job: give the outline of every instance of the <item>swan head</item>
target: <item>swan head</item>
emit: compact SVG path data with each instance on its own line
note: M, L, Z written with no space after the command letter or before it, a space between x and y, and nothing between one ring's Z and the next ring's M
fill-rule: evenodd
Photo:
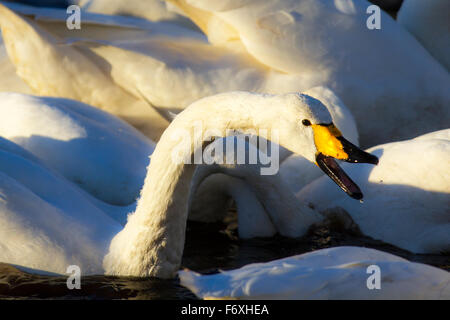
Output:
M305 94L288 94L280 96L284 99L281 118L283 123L279 123L280 133L280 141L283 141L283 146L289 149L293 152L301 155L317 165L323 171L345 192L350 196L358 200L362 199L363 195L359 188L342 169L334 159L354 163L363 163L378 164L378 158L375 156L362 150L343 137L339 129L333 124L331 115L328 110L320 101Z

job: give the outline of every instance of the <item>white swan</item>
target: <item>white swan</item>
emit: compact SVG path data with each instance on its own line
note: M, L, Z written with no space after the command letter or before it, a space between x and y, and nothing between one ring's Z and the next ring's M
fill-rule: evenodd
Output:
M0 136L12 141L21 146L39 158L43 163L101 200L114 205L130 205L137 199L144 180L149 155L153 152L155 144L125 122L107 113L77 101L67 99L46 97L38 97L15 93L0 93Z
M411 262L391 254L372 249L355 247L334 247L264 263L251 264L235 270L225 271L211 275L201 275L197 273L188 271L180 271L179 275L182 285L188 288L199 297L205 299L441 299L445 300L450 299L450 273L432 266ZM374 271L370 266L376 266L380 272L380 289L369 290L368 283L376 284L368 279Z
M143 183L148 162L148 156L153 152L154 144L124 122L102 111L72 100L57 98L36 97L18 94L0 92L0 135L16 143L39 157L44 163L101 200L116 205L129 205L135 201ZM324 103L331 114L333 122L350 142L358 146L358 135L355 122L350 112L328 88L317 87L304 92ZM322 173L319 169L301 156L291 154L289 161L285 161L281 167L282 177L292 185L292 190L297 191L305 184ZM283 148L280 152L280 162L292 153ZM133 158L129 158L128 154L134 154Z
M155 62L151 64L146 64L145 70L152 70L157 67L158 72L163 72L164 74L155 75L156 82L151 84L149 89L157 89L157 95L147 95L148 98L162 106L174 107L179 103L183 106L197 95L187 97L185 93L199 92L199 90L191 88L185 91L186 83L192 81L192 86L203 87L198 97L219 91L227 91L231 89L253 88L255 77L249 68L255 68L250 65L245 67L245 61L238 62L243 59L230 53L221 53L204 42L198 34L191 32L184 32L182 28L174 26L165 31L165 24L157 25L148 35L146 29L155 25L138 24L140 30L139 36L133 33L132 39L144 39L147 46L145 52L151 55L157 54L149 60L164 59L165 64L171 65L172 59L176 70L169 70ZM358 134L355 121L351 113L338 97L328 88L322 87L315 87L305 91L305 93L323 102L331 113L334 123L351 142L358 145ZM122 27L125 34L132 32L134 29L129 30L131 22L121 17L112 17L92 15L87 15L83 20L84 25L82 34L77 35L87 39L99 41L103 39L113 40L117 37L122 40L125 36L120 33L107 34L105 30L98 26L108 26L113 23L118 27ZM38 21L46 17L52 21L49 31L54 29L54 20L62 20L65 16L60 10L36 8L17 5L12 5L12 7L27 15L33 13ZM302 157L292 157L289 161L294 170L288 170L288 165L284 166L283 174L290 178L295 190L299 189L298 185L303 185L307 182L303 180L304 176L299 176L296 172L301 172L299 165L308 166ZM90 48L93 50L109 48L115 52L115 57L123 57L128 59L120 63L130 65L130 55L135 51L128 51L132 49L126 46L127 50L121 49L121 41L118 47L105 46ZM135 91L131 80L135 75L128 74L117 77L113 71L112 76L114 80L131 91ZM179 56L179 51L175 46L180 46L179 32L182 34L182 43L190 48L197 48L196 54L192 58L193 51L189 50L189 56ZM228 81L229 77L234 75L241 67L243 75L238 77L244 82ZM57 77L46 78L42 81L56 80L62 76L64 67L60 66ZM98 102L89 98L76 96L80 100L98 106ZM147 133L153 131L152 127L154 123L149 123L142 132ZM194 74L189 71L181 73L175 72L180 68L180 63L182 68L193 69ZM290 154L282 148L280 156L282 161ZM147 81L136 86L143 92L148 92L145 86ZM66 37L73 36L73 32L68 32L65 26L62 30ZM73 91L70 95L52 92L44 92L53 95L59 95L73 97ZM124 118L141 129L143 129L132 120L125 116ZM108 101L109 97L102 100L113 106L116 102ZM146 48L140 46L135 48L139 53ZM319 174L314 168L307 172L315 172L314 178ZM27 64L27 68L34 64L34 59ZM202 61L206 53L209 61ZM168 109L179 111L181 107ZM50 43L45 43L45 47L54 45ZM158 86L170 84L170 89L163 86ZM52 61L51 57L46 57L46 61ZM294 172L294 175L284 174L288 172ZM106 109L116 114L116 110ZM136 60L141 61L146 57L142 57ZM76 59L72 58L71 62L76 63ZM140 70L143 70L142 65L138 64ZM51 50L60 50L57 46ZM70 50L66 45L63 50ZM85 47L82 51L91 50ZM37 90L41 95L44 91ZM91 63L97 63L94 58ZM160 80L167 78L167 82ZM27 53L24 59L29 58ZM88 54L85 59L91 58ZM39 26L34 27L39 31ZM122 72L122 67L117 71ZM41 67L38 72L43 72ZM191 79L191 74L196 79ZM54 61L56 64L62 61ZM72 78L79 75L71 75ZM280 83L275 80L274 84ZM197 68L202 65L201 70ZM295 90L296 85L291 88ZM96 53L101 55L101 51ZM249 73L249 77L244 75ZM75 81L71 81L72 86ZM50 87L55 87L56 83ZM173 86L178 87L174 90ZM181 58L183 63L179 62ZM19 19L16 15L15 19Z
M364 165L353 167L346 167L357 183L361 184L367 196L363 203L354 204L341 197L325 179L320 178L304 187L297 195L299 200L311 203L315 209L320 211L328 208L341 207L347 211L364 234L379 239L415 253L426 253L450 251L450 221L449 206L450 184L450 128L422 136L412 140L390 143L373 147L367 150L380 158L379 166L371 167Z
M1 225L4 229L0 234L0 260L52 272L64 272L68 260L72 261L88 273L104 272L108 274L142 276L173 277L180 265L184 244L190 183L195 166L173 161L173 149L183 159L188 159L200 149L203 141L210 141L211 136L226 136L229 129L244 131L250 128L278 130L281 145L293 152L302 154L322 167L339 186L351 196L358 199L362 197L361 191L337 165L332 157L352 161L377 163L377 158L358 149L343 138L331 122L331 117L326 108L321 102L302 94L270 95L261 95L242 92L234 92L201 99L177 116L162 136L153 153L136 211L128 217L127 225L119 232L122 226L102 213L95 217L85 210L80 210L74 215L36 195L19 181L8 176L9 169L4 171L0 185ZM191 134L197 121L204 123L200 134ZM25 251L34 253L30 256L22 255ZM39 178L33 182L44 181L48 178ZM186 141L186 132L188 137L192 135L190 141ZM17 165L13 159L8 165Z
M46 184L50 192L74 189L53 173L49 172L45 175L53 178L36 178L50 168L54 170L101 201L94 199L76 191L64 191L72 202L83 203L89 201L122 225L126 225L127 215L135 210L135 203L144 180L149 156L154 150L154 145L133 128L116 118L97 109L76 101L59 98L37 97L13 93L0 93L0 135L18 144L27 150L22 149L17 145L0 138L0 149L30 160L37 164L25 163L12 168L3 166L10 164L8 158L0 163L0 169L8 172L10 177L15 179L36 194L41 195L40 183ZM198 221L213 221L218 219L217 215L227 210L228 206L221 207L217 199L222 199L227 192L232 193L234 199L238 202L239 226L239 235L243 238L248 238L274 235L277 231L288 236L301 236L311 224L319 220L310 208L304 208L305 214L293 217L284 213L288 210L292 210L294 195L282 187L283 183L276 175L259 178L260 166L239 166L230 171L222 170L225 174L217 181L217 176L210 177L195 194L197 208L189 209L189 218ZM262 199L274 202L269 208L264 208L248 185L248 180L253 176L252 184L268 183L267 189L262 187ZM200 173L196 175L197 184L206 176L221 170L212 165L205 167L199 166ZM272 210L272 216L279 216L278 220L285 220L285 226L275 228L265 210ZM29 181L45 180L31 188ZM32 170L24 177L25 166L31 166ZM242 181L230 175L243 177L247 182ZM70 206L70 202L62 208L67 211ZM258 152L255 146L246 146ZM190 189L197 190L196 184ZM202 192L202 188L207 188L207 192ZM209 207L212 198L214 204ZM253 221L260 221L257 225Z
M291 172L283 172L283 163L280 170L281 179L276 176L263 177L253 173L256 168L247 166L236 166L199 168L200 172L206 170L221 172L227 176L210 176L197 190L198 198L194 200L191 213L195 219L208 221L218 215L224 216L229 196L237 200L238 217L244 220L249 214L242 214L254 204L253 212L259 216L258 224L239 225L239 233L241 237L264 236L276 231L283 235L292 237L303 236L309 226L322 220L325 213L341 213L333 209L340 207L345 209L364 234L417 253L428 253L450 251L450 218L448 211L450 188L448 175L450 167L449 151L450 129L424 134L410 141L398 142L374 147L368 150L379 156L380 164L375 168L351 168L359 171L353 174L370 194L370 198L362 203L355 203L342 198L326 178L321 178L301 189L303 183L321 174L316 172L306 159L296 155L291 156L296 160L290 168ZM295 209L289 214L291 208L295 208L295 203L309 203L318 213L312 211L309 216L305 214L305 210ZM300 190L296 199L291 196L291 192ZM288 176L293 175L301 181L299 184ZM277 221L291 227L286 231ZM246 194L246 201L242 201L239 192ZM304 170L305 177L296 171ZM302 222L289 224L297 219ZM240 177L239 183L232 177ZM231 183L236 183L234 190ZM296 216L295 212L303 212Z
M218 46L245 48L248 53L263 65L290 75L301 74L302 78L296 77L297 91L303 91L313 86L322 85L331 88L351 110L359 124L366 119L371 119L371 125L359 128L362 145L372 145L388 141L408 138L431 131L445 128L450 118L450 112L446 106L450 100L450 75L423 48L388 15L381 11L382 30L369 30L366 26L368 1L362 0L303 0L299 1L279 0L265 1L225 0L167 0L179 6L208 36L210 42ZM422 80L425 75L442 83L438 84L433 81L424 86ZM433 108L435 112L425 116L427 108ZM423 116L428 118L425 125Z
M154 149L154 144L130 126L111 115L77 101L59 98L37 97L14 93L0 93L0 135L16 143L39 158L39 163L54 170L98 199L94 204L122 225L126 223L127 215L135 210L136 201L143 184L150 155ZM285 183L278 175L259 177L260 166L238 166L231 170L214 166L200 169L202 178L216 172L222 172L224 175L208 177L207 182L200 185L193 207L189 212L189 218L193 220L210 221L216 220L224 215L229 207L225 204L229 195L238 202L239 226L239 235L243 238L270 236L277 232L285 236L296 237L304 235L309 226L319 220L319 216L306 207L303 214L299 214L298 203ZM357 141L357 133L354 122L348 109L332 99L337 99L332 92L323 87L308 91L322 98L336 124L350 141ZM289 174L283 165L281 171L289 178L289 183L296 184L294 177L305 184L305 180L301 173L307 176L316 170L321 172L318 167L301 156L292 155L294 166ZM264 155L254 147L247 145L255 154L260 153L260 158ZM256 217L260 222L255 225ZM271 221L277 222L275 227ZM207 147L213 147L215 143Z
M450 2L446 0L431 0L427 1L413 0L404 0L397 17L398 22L406 28L448 71L450 71L450 21L449 17L450 7Z
M0 150L0 245L2 249L0 253L0 261L10 263L41 270L63 274L65 268L73 263L82 267L84 274L97 273L103 273L102 264L102 258L109 239L122 229L121 225L110 217L98 205L95 199L57 174L37 163L13 153Z
M120 116L132 124L152 139L157 140L162 132L166 127L168 122L155 110L135 92L130 92L115 83L108 74L108 66L91 56L86 57L85 53L66 45L58 45L62 42L38 26L30 24L25 20L16 15L0 3L0 25L8 54L15 65L17 74L36 92L42 95L55 96L61 96L78 100L98 107L109 112ZM12 38L19 31L24 39L33 39L27 48L17 44L10 46ZM42 8L43 11L65 20L67 17L66 10ZM106 36L104 30L97 25L93 27L93 34L102 37ZM130 27L127 17L119 17L122 25ZM32 70L39 64L44 73L36 73ZM18 67L17 62L25 57L28 62ZM89 22L89 13L84 13L83 20ZM111 21L106 18L101 21L107 25ZM38 50L45 55L40 57L36 56ZM29 10L29 6L20 6ZM142 18L141 25L146 25ZM30 51L36 54L29 55Z
M121 225L126 225L128 214L136 210L135 202L127 206L111 205L81 191L78 186L87 191L91 181L97 182L97 177L90 175L84 175L85 183L74 186L46 165L57 159L57 165L62 165L66 159L50 157L50 161L40 158L7 139L0 138L0 171L15 180L13 184L20 184L34 194L62 211L69 216L77 217L79 212L85 213L86 217L92 216L91 219L96 219L103 212ZM219 167L215 165L200 165L191 185L191 202L193 198L197 204L201 203L201 208L188 210L190 220L207 222L216 221L222 218L229 206L221 206L221 202L210 203L210 199L223 199L225 190L231 192L238 203L239 225L239 234L241 238L268 237L274 235L277 231L259 200L246 182L232 176L248 178L251 172L256 183L261 180L258 176L260 172L260 166L249 166L231 170L218 181L206 183L201 183L207 176L220 171ZM301 236L311 224L318 221L317 215L307 207L304 215L298 214L297 219L290 219L288 230L300 230L300 233L288 233L287 236ZM285 201L294 197L292 193L280 194L279 186L282 182L277 181L276 188L265 188L264 197L273 190L275 194L270 196L274 204L270 209L281 213L272 214L283 218L285 212L289 206ZM89 165L100 171L105 170L117 179L126 178L106 162L97 160ZM94 153L99 151L94 143L94 148L89 148L89 139L84 140L85 148L81 154L70 152L68 159L81 157L89 152ZM60 123L61 118L55 118L53 123L49 120L43 128L53 128ZM106 193L107 197L114 193L115 181L102 187L113 189ZM117 156L111 152L103 154L100 159ZM202 187L208 188L208 192L196 191L200 183ZM82 170L69 170L70 174L77 176ZM70 150L70 142L61 141L62 145L67 144L66 150ZM122 150L128 156L134 149ZM141 187L142 183L139 179L135 185ZM67 168L63 167L63 172L67 172ZM80 182L79 178L72 182ZM67 125L67 120L61 122ZM218 175L212 175L213 180ZM97 113L102 112L94 108ZM93 135L90 131L90 140ZM281 228L282 233L286 228ZM140 158L149 159L145 156Z
M268 2L191 1L189 6L182 1L177 1L189 16L208 34L209 44L204 36L189 29L161 22L145 25L135 19L135 28L130 28L131 20L123 21L121 17L105 16L90 14L83 19L83 28L78 32L67 30L64 11L59 14L40 9L7 4L11 8L28 16L35 16L34 20L26 19L3 7L0 11L2 27L8 51L20 74L40 94L77 98L92 105L103 107L108 104L111 111L126 118L128 112L124 106L100 91L96 97L89 93L97 86L107 89L113 85L119 87L115 95L125 90L136 97L143 96L160 111L179 111L197 99L215 93L236 90L276 93L300 92L319 85L331 88L350 109L361 126L360 131L362 145L372 145L394 139L406 138L429 131L444 128L450 117L448 109L450 75L420 45L414 38L401 28L388 16L382 13L383 29L370 31L365 27L367 18L366 9L369 3L365 1L320 1L304 0L294 3L284 0ZM85 87L82 81L72 81L84 73L92 82L109 84ZM36 61L48 61L48 68L43 68ZM31 50L40 56L31 58L28 54ZM82 69L83 73L72 73L72 68ZM70 64L61 57L70 56ZM134 123L135 119L127 119L137 126L145 124ZM55 84L65 83L64 90ZM111 27L114 23L114 32L107 32ZM323 21L337 21L330 25ZM134 115L144 110L136 109ZM368 124L364 119L372 119Z

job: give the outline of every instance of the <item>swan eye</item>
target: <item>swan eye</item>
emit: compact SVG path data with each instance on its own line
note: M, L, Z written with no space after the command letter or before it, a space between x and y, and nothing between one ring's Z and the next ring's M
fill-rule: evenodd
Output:
M311 122L309 120L305 119L303 121L302 119L302 124L305 126L310 126L311 124Z

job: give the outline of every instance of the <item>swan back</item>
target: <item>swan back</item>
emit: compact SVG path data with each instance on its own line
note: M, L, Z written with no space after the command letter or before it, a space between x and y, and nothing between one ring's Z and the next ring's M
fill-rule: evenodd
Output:
M69 265L80 265L83 274L103 274L102 258L107 248L107 241L100 241L101 237L106 234L100 230L105 230L108 225L108 219L99 219L93 214L89 223L84 224L57 207L37 195L25 186L2 172L0 172L0 229L2 249L0 253L0 261L57 273L64 274ZM103 222L107 222L99 228L92 227ZM112 234L108 234L107 238L112 238ZM109 221L109 225L114 224Z
M138 196L145 176L148 157L154 150L154 143L148 139L135 129L123 121L103 111L73 100L47 97L38 97L14 93L0 93L0 135L18 144L36 156L44 163L96 197L108 203L119 205L127 205L134 202Z
M167 121L145 101L116 84L110 76L110 68L99 58L95 59L89 50L80 50L68 45L64 45L64 41L58 36L53 34L29 19L19 15L0 3L0 26L9 57L16 67L17 74L32 88L33 92L47 96L59 96L78 100L108 111L125 119L153 139L158 139L162 131L167 125ZM66 10L48 9L63 21L67 18ZM33 15L34 8L28 6L26 10ZM64 28L55 28L68 31L64 21ZM35 52L34 56L28 53Z
M399 257L373 249L354 247L335 247L264 263L251 264L235 270L225 271L212 275L202 275L188 271L180 271L179 274L182 285L187 287L199 297L206 299L317 299L450 299L450 273L427 265L407 261ZM377 265L381 271L381 290L368 290L367 281L370 275L367 271L370 265Z

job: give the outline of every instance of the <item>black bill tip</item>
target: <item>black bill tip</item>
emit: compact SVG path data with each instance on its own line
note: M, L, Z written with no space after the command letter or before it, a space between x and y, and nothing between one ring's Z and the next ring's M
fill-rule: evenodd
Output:
M378 157L375 156L369 153L362 150L341 136L336 138L341 142L344 151L348 156L348 158L343 161L354 163L367 163L375 165L377 165L379 161Z
M351 197L357 200L360 200L364 197L360 189L342 169L332 157L326 156L319 152L316 156L316 161L321 170L325 172L339 187Z

